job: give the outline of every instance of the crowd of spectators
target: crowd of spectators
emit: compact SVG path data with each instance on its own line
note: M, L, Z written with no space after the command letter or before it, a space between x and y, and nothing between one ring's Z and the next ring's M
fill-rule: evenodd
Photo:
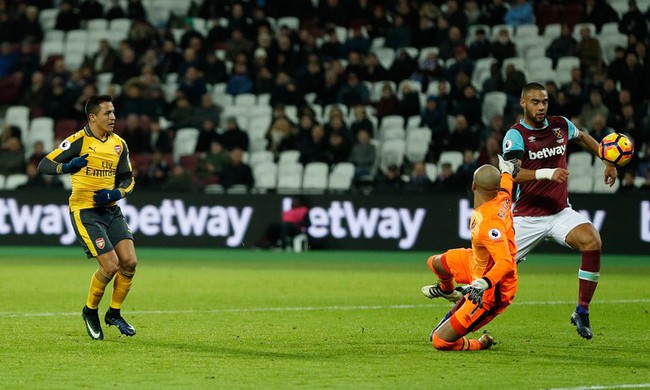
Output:
M468 190L472 170L481 163L495 163L507 126L520 118L519 92L527 80L523 70L503 61L518 55L513 36L501 27L492 37L482 28L469 37L472 25L516 26L545 22L563 22L562 33L545 48L547 57L556 62L562 57L577 56L581 65L571 70L569 82L562 84L544 79L549 95L549 115L564 115L598 140L614 130L628 134L636 142L638 157L625 171L623 185L639 176L649 178L644 187L650 187L648 164L650 146L648 21L650 10L639 10L634 0L621 18L605 0L555 2L450 0L416 1L333 0L249 1L208 0L193 2L184 15L171 14L163 23L151 23L141 0L103 2L96 0L24 1L0 0L0 87L3 91L0 104L29 106L31 117L49 116L58 122L73 119L68 135L85 123L84 103L90 95L99 93L99 74L113 73L106 92L114 96L118 122L117 132L129 143L138 182L144 187L177 189L200 188L210 184L254 186L254 175L244 159L258 146L249 136L254 130L223 114L223 104L211 92L216 85L224 85L227 95L267 95L272 109L268 129L264 129L265 148L277 157L285 150L299 150L300 162L355 163L355 179L361 181L374 177L370 184L378 191ZM113 47L110 39L101 40L96 50L86 56L78 69L68 69L62 56L40 57L39 48L47 33L39 21L39 13L54 6L59 10L54 29L68 32L85 27L90 20L128 18L133 22L126 38ZM432 137L426 157L375 171L382 118L399 115L406 121L419 116L417 125L431 129ZM34 154L25 159L26 145L21 145L21 128L5 125L1 133L0 174L28 173L31 185L57 185L56 180L39 178L32 167L44 151L33 144ZM573 35L574 24L593 23L598 34L604 24L617 22L619 32L627 36L627 46L616 47L612 62L605 62L599 41L586 28ZM176 129L195 127L199 133L195 154L174 162L171 156ZM509 101L503 113L483 121L481 114L484 95L493 91L504 91ZM437 163L441 153L449 149L463 153L463 164L456 170L444 163L434 179L425 172L426 163ZM497 59L482 86L471 82L477 61L490 57ZM395 60L384 65L376 52L377 39L383 40L383 47L395 49ZM275 24L283 16L295 16L301 21L298 28ZM177 88L171 95L165 92L164 83L177 74ZM553 21L550 10L571 6L577 14L566 12ZM439 48L420 58L409 50L432 47ZM208 22L203 33L193 26L198 17ZM327 107L338 104L322 118L314 106ZM419 91L403 80L418 81ZM295 107L296 116L289 115L287 107Z

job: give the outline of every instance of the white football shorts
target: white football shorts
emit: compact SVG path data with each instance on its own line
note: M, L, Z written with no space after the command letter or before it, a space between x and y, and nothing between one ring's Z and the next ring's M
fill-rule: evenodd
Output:
M564 246L569 247L565 240L570 231L577 226L586 223L591 223L586 217L569 207L568 207L558 213L550 216L514 216L515 239L518 250L516 257L517 262L523 261L528 253L544 240L552 240Z

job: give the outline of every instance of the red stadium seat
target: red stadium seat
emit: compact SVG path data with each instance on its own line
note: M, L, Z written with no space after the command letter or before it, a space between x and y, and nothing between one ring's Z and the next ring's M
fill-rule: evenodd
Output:
M74 119L58 119L55 124L55 140L62 140L79 130L80 130L79 122Z

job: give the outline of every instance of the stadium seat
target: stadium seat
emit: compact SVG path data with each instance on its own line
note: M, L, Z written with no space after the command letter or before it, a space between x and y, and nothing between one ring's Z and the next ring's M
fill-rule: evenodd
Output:
M88 32L93 31L106 31L108 28L108 20L107 20L103 18L98 18L96 19L92 19L87 22L86 28Z
M408 133L409 129L418 128L420 127L421 119L420 115L414 115L409 117L406 121L406 125L405 126Z
M527 64L527 73L533 73L538 70L546 71L547 70L553 70L553 63L551 58L545 57L539 57L532 59L528 59Z
M483 58L477 60L472 74L471 80L473 85L478 86L482 86L485 80L490 77L490 71L492 64L496 64L498 61L494 58Z
M58 55L62 56L64 53L64 45L63 41L48 41L41 44L40 52L41 64L45 64L50 56L54 55Z
M380 129L391 128L404 128L404 119L402 116L398 115L389 115L382 118L381 121L380 125Z
M257 165L253 167L253 174L255 181L255 188L256 192L264 193L268 191L276 188L277 182L277 168L276 164L271 161L267 163Z
M65 32L61 30L49 30L44 33L44 38L43 42L49 42L53 41L60 42L64 42L65 40Z
M489 25L483 24L477 24L469 26L466 38L466 46L468 47L474 42L476 33L477 30L482 29L486 32L486 38L490 40L491 34L491 28Z
M312 162L305 165L302 184L303 192L318 193L324 193L328 186L329 166L323 162Z
M377 81L373 83L371 93L371 101L375 102L380 100L384 86L387 84L391 87L391 90L395 93L397 88L397 84L393 81L387 80L383 80L381 81Z
M379 133L379 137L380 141L384 141L396 139L400 140L404 140L406 135L404 128L400 127L383 127L383 125Z
M271 117L254 117L250 119L248 128L244 130L248 133L250 141L258 139L265 140L265 136L271 124Z
M277 18L277 22L276 25L278 30L281 28L285 26L294 31L298 31L300 26L300 21L297 17L291 16L285 16ZM343 40L342 43L344 42Z
M187 171L191 172L195 172L198 165L199 160L199 156L195 154L187 154L189 155L184 155L180 156L179 160L179 164Z
M535 24L523 24L525 25L520 25L516 27L515 34L515 41L519 40L520 38L532 36L539 36L539 29L537 25Z
M249 164L254 170L256 166L261 164L274 163L274 156L272 152L264 150L266 151L260 151L250 154L248 165Z
M556 76L560 85L570 81L571 75L571 70L574 68L580 68L580 61L578 57L570 56L559 58L555 71L556 71Z
M181 156L189 155L193 155L195 151L198 138L199 134L199 130L195 128L182 128L177 130L175 136L173 144L173 159L175 163L179 162Z
M425 47L420 50L418 59L418 63L419 63L426 59L427 57L430 53L435 53L437 56L439 53L439 48L434 46L429 46L431 47Z
M446 80L434 80L429 83L427 90L427 95L435 97L439 97L439 84L441 83L445 83L446 85L446 90L450 92L451 84ZM488 75L489 73L489 68L488 70Z
M610 187L610 186L604 183L604 179L602 176L598 179L595 179L593 185L593 192L596 193L611 194L616 193L620 185L620 180L617 180L614 184L614 185Z
M399 83L397 96L398 94L398 99L403 99L403 89L405 85L409 85L412 91L418 92L418 93L422 92L422 87L421 82L414 80L404 80Z
M498 38L499 34L502 29L505 29L508 33L510 40L514 41L514 27L511 25L504 24L500 24L492 27L491 36L491 41L496 41Z
M19 127L24 134L29 128L30 112L29 107L25 106L14 105L7 108L4 119L3 124L10 124Z
M389 69L391 66L395 58L395 50L391 48L387 47L383 47L379 48L373 49L373 52L377 57L379 61L384 68Z
M296 150L285 150L280 153L278 159L278 163L279 165L288 164L286 163L291 164L299 162L300 158L300 151Z
M234 97L234 104L248 107L249 106L255 106L257 103L257 98L254 94L250 93L246 93L244 94L240 94Z
M561 33L561 24L559 23L550 23L552 24L548 24L544 27L544 31L542 35L544 37L545 43L545 47L548 47L556 38L560 37Z
M502 76L505 80L506 74L506 69L509 64L513 64L516 70L518 70L525 73L526 71L526 63L524 59L525 58L517 57L510 57L512 58L508 58L504 59L501 70L502 72Z
M490 121L493 116L498 115L503 116L505 107L507 102L507 98L505 93L496 91L485 94L482 105L482 120L484 125L489 125Z
M431 182L435 182L437 179L438 169L436 164L432 163L425 163L425 169L427 176Z
M297 163L286 163L278 165L278 180L277 187L278 193L294 193L299 192L302 184L303 170L303 164Z
M386 172L389 166L393 164L402 167L405 153L406 141L402 139L393 139L383 142L381 145L379 157L379 166L382 171Z
M62 184L63 188L68 191L71 191L72 189L72 184L70 175L60 175L59 174L58 179Z
M385 37L376 37L375 39L374 37L371 43L371 50L373 53L375 49L382 48L385 46Z
M552 69L537 69L529 72L527 79L528 82L538 82L543 84L548 81L552 81L556 84L558 83L557 78L556 72Z
M39 21L41 26L44 31L48 31L54 29L59 11L57 8L52 8L48 9L42 9L39 14Z
M54 145L55 132L54 129L54 119L47 117L38 117L40 118L35 118L31 121L30 126L24 147L25 147L25 153L28 158L33 152L35 142L39 141L43 142L44 150L48 152L53 149Z
M525 36L518 38L515 44L518 57L526 57L529 50L535 48L544 48L545 42L544 38L536 35L529 36Z
M71 53L66 52L64 56L64 62L65 68L69 71L77 71L82 65L85 58L85 52L69 52Z
M270 105L270 100L271 94L269 93L264 93L257 96L257 105L262 106Z
M415 128L408 130L406 138L406 158L411 162L423 161L428 151L432 136L432 131L428 128Z
M4 189L7 190L13 190L22 185L26 184L28 181L28 176L25 174L11 174L6 177Z
M571 193L591 193L593 186L593 180L591 176L572 176L568 179L568 191Z
M329 175L328 187L331 192L342 192L350 190L353 181L355 169L354 164L345 162L343 163L339 163L335 165Z
M450 163L455 173L458 168L463 162L463 153L458 151L443 151L440 156L437 165L438 170L439 172L443 163Z

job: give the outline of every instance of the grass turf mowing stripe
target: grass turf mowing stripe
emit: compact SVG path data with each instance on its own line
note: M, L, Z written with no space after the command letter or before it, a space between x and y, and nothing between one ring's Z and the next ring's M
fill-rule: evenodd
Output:
M135 314L139 315L148 314L188 314L211 313L243 313L266 312L289 312L312 311L345 311L368 310L418 309L419 308L429 308L432 304L408 305L378 305L344 306L304 307L280 307L258 308L241 308L219 309L197 310L166 310L129 311L129 314ZM8 312L4 313L0 313L0 318L22 318L39 317L62 316L78 316L79 312L58 313L54 312L46 313L12 313ZM512 305L561 305L575 303L572 301L526 301L522 302L516 302ZM649 303L650 299L633 299L629 300L618 300L598 301L597 304Z
M583 386L567 388L554 388L548 390L595 390L618 389L633 389L646 388L650 388L650 383L642 383L640 384L623 384L602 386L598 385L590 386Z

